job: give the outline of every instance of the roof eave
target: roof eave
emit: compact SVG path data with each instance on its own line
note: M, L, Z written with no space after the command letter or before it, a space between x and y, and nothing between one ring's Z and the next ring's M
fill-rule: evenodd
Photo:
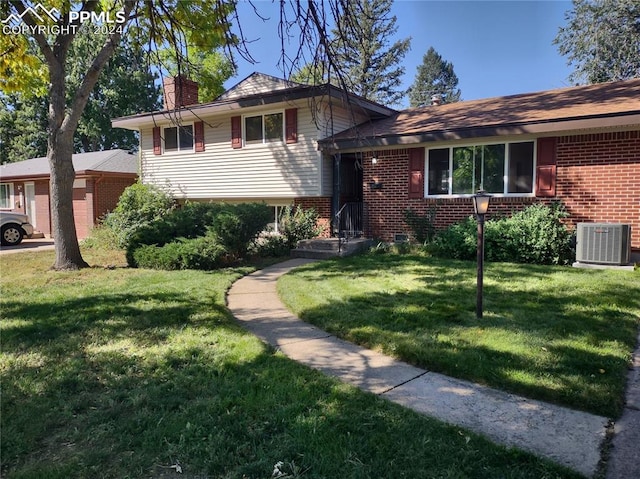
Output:
M322 98L328 96L354 105L367 111L375 118L389 116L397 111L384 106L361 98L351 94L347 94L332 85L322 85L320 86L306 86L272 92L266 94L262 93L240 98L225 100L220 100L209 103L192 105L175 110L165 110L118 118L111 120L112 127L133 130L138 130L142 128L152 126L179 118L184 121L197 120L207 115L223 113L247 108L312 98Z
M396 146L408 146L416 144L443 141L449 141L489 137L507 136L519 134L529 134L540 135L576 132L589 129L623 127L632 126L640 129L640 112L633 112L614 115L597 116L588 118L575 118L545 121L530 123L522 123L463 128L447 130L440 130L416 134L393 134L368 137L337 139L327 138L319 141L319 150L336 151Z

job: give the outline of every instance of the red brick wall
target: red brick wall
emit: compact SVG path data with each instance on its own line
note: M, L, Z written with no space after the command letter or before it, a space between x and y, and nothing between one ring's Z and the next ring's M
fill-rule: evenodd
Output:
M322 237L331 237L331 215L332 207L331 205L332 201L331 197L301 197L294 200L294 205L296 206L300 205L304 209L314 208L318 212L319 218L318 223L323 229Z
M571 215L569 222L573 225L579 221L631 223L632 231L632 248L640 251L640 131L625 132L559 137L557 145L557 186L555 198L493 198L487 218L497 215L510 214L538 201L550 202L561 200ZM408 149L376 151L377 165L371 165L372 152L365 154L364 167L364 199L369 215L367 236L392 242L395 233L409 234L410 230L404 222L403 213L408 207L422 214L435 205L437 209L435 224L438 229L459 221L473 214L473 206L470 198L409 199ZM382 189L370 189L370 182L382 183Z
M87 192L85 187L73 188L73 209L76 232L78 239L82 239L88 236L89 227L87 207L86 201Z
M640 251L640 131L617 132L559 137L557 147L557 197L561 198L571 215L570 219L573 224L580 222L606 222L630 224L632 233L632 249Z
M411 230L404 221L404 211L409 208L423 215L435 206L436 210L435 223L436 228L441 229L453 223L458 222L473 214L473 204L470 198L409 199L408 149L399 149L375 153L378 160L376 166L371 163L372 153L366 153L363 163L364 200L368 210L368 226L366 236L393 242L395 234L410 234ZM498 213L507 214L521 209L535 200L531 198L502 198L492 200L490 213L487 218ZM370 183L381 183L381 189L372 189Z
M96 196L94 202L94 213L95 217L93 219L94 223L102 218L107 213L111 211L115 208L124 189L136 182L136 178L122 178L114 177L112 178L105 178L96 182L95 191L96 189Z
M163 78L163 91L164 109L174 109L183 106L197 104L198 102L198 83L180 76L171 77Z

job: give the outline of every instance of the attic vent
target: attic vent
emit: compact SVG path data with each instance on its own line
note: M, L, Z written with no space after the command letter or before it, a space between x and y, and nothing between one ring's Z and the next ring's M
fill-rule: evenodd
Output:
M629 225L621 224L599 223L578 223L577 230L576 261L586 263L623 265L629 263L630 259L630 242L631 229Z

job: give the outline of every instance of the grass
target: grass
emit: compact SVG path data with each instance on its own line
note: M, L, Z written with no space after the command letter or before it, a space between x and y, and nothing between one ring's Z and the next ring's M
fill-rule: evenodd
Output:
M497 263L486 264L484 288L484 319L479 321L475 318L476 266L474 262L450 261L417 255L370 255L309 265L281 278L277 288L284 302L303 319L349 341L381 351L418 366L528 396L615 418L621 413L626 375L640 322L640 272L582 269Z
M277 462L288 477L319 478L429 477L448 478L572 478L578 475L526 453L495 446L482 437L422 416L341 383L291 361L263 344L236 325L224 304L225 291L235 279L249 271L249 267L209 272L185 271L173 272L127 269L120 253L87 251L83 255L90 264L107 265L74 272L49 272L53 252L28 253L0 256L2 354L0 360L2 383L1 424L1 476L8 479L63 478L270 478Z

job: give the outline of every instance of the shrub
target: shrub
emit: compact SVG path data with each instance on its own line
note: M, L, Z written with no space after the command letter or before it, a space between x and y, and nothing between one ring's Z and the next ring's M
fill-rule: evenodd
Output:
M276 257L285 256L290 253L290 249L284 236L274 234L272 235L268 235L262 236L256 241L254 251L253 251L257 256L264 257Z
M287 206L284 210L279 219L279 231L285 239L288 248L292 249L296 247L298 241L316 237L322 233L322 229L318 225L318 214L314 208L305 210L299 205L295 207Z
M469 217L463 221L452 225L436 234L432 243L428 247L429 251L435 255L448 258L470 260L476 258L477 232L477 223L473 217ZM488 247L485 243L485 252Z
M217 239L217 241L226 248L229 255L237 258L245 255L252 244L257 238L260 233L265 230L268 224L272 219L272 211L270 207L263 203L244 203L246 204L228 205L223 205L223 208L217 212L209 228L210 233Z
M176 238L192 239L202 237L206 235L214 239L217 245L224 248L225 256L229 260L244 256L256 238L266 227L272 217L271 209L265 204L259 203L252 203L233 205L218 203L187 203L181 208L175 210L154 222L139 229L131 238L127 250L127 260L130 266L135 266L139 264L135 252L143 246L152 245L159 247L175 242ZM146 250L145 255L154 254ZM168 269L177 269L173 267Z
M90 237L83 239L81 243L83 247L91 249L97 249L116 250L121 249L121 247L118 236L114 230L102 224L91 229Z
M140 229L147 226L166 215L174 209L175 205L174 199L166 192L155 186L137 183L126 188L122 194L115 209L106 215L103 224L108 228L112 230L116 237L117 245L121 248L127 248L131 237Z
M435 234L434 222L436 213L436 207L434 206L429 208L425 214L421 214L411 209L405 210L404 215L405 223L412 229L414 240L422 244L432 241Z
M532 205L497 224L496 237L500 239L502 243L493 249L495 253L502 249L509 258L500 258L496 255L496 260L506 260L524 263L549 264L569 264L574 256L572 244L572 233L561 220L569 215L560 203L555 203L550 206L539 204Z
M572 234L561 220L568 215L560 204L552 205L534 204L509 217L488 220L485 225L485 258L489 261L504 261L522 263L547 264L567 264L573 259ZM472 260L476 257L477 245L477 223L472 216L461 222L453 225L438 233L428 248L435 255L452 258Z
M138 267L153 269L171 270L190 269L209 270L217 268L224 264L226 253L225 248L219 244L212 236L209 235L193 239L180 239L162 246L152 245L142 245L133 252L133 260Z
M206 235L208 227L213 223L218 212L223 208L223 204L190 202L179 208L175 209L161 218L138 229L130 239L130 249L135 249L141 245L156 245L160 246L174 241L178 238L193 238Z

